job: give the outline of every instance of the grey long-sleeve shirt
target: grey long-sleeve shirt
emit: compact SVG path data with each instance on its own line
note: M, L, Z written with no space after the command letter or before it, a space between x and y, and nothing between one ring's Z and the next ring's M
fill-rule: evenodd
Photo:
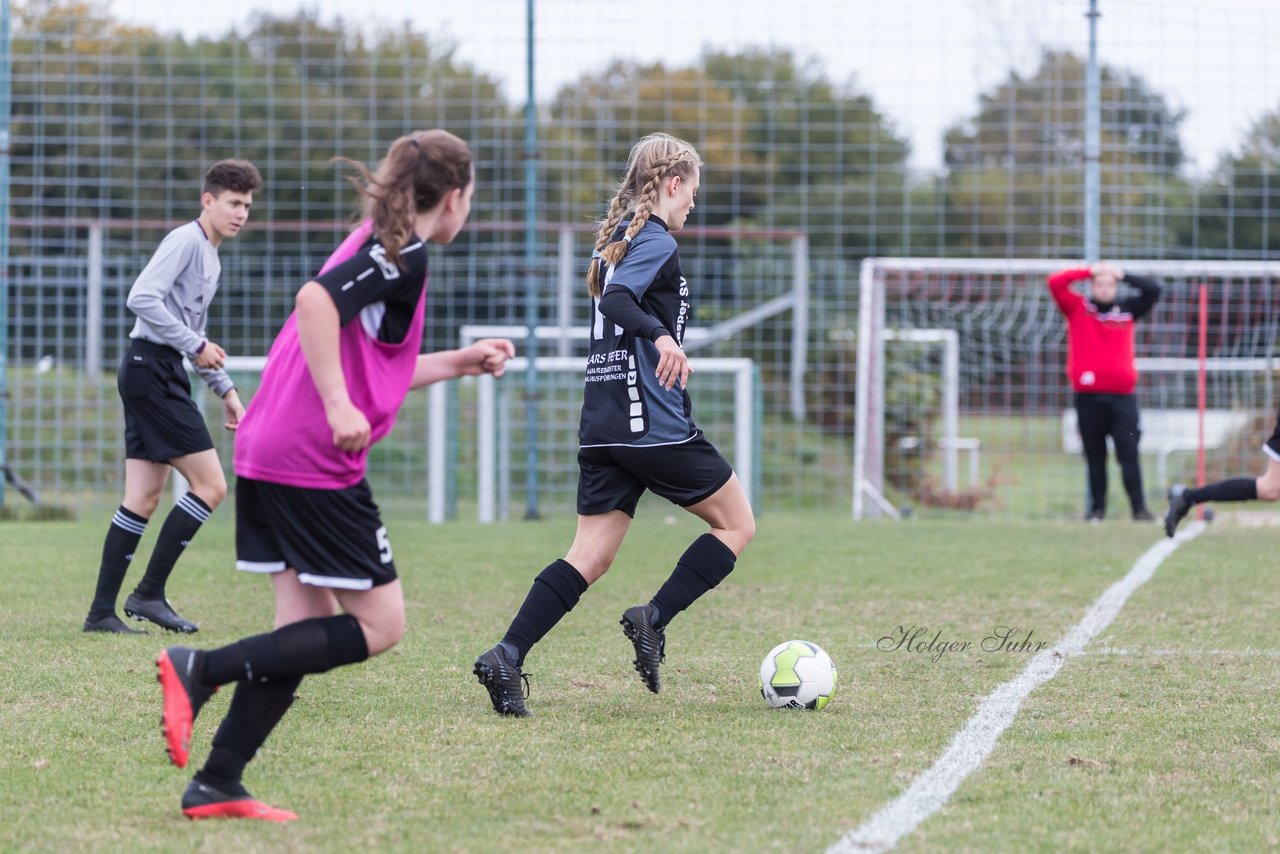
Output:
M209 307L217 291L221 268L217 250L206 237L198 221L192 221L168 233L131 288L127 300L127 306L138 318L129 337L169 346L194 359L205 339ZM221 398L235 386L225 370L196 367L197 371L211 390Z

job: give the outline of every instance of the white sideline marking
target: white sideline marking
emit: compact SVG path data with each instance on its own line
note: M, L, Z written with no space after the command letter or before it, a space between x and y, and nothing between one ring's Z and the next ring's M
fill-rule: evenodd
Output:
M1087 644L1111 623L1131 594L1153 576L1160 563L1181 545L1202 533L1205 524L1195 520L1172 539L1163 539L1143 553L1126 575L1106 590L1082 618L1055 646L1036 654L1018 676L998 687L980 703L977 711L956 734L940 758L914 781L909 788L827 849L828 854L888 851L946 803L965 778L982 764L1012 721L1022 702L1035 688L1053 678L1070 658L1080 655Z

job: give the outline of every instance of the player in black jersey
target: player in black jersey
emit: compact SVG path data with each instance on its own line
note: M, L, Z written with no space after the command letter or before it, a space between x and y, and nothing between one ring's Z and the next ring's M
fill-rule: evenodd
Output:
M693 208L699 187L701 160L691 144L660 132L644 137L632 148L626 175L600 226L587 280L593 303L593 320L580 426L578 524L573 544L564 558L550 563L537 577L502 641L475 660L474 673L488 690L495 711L504 715L527 716L521 687L523 661L528 652L577 602L583 592L609 569L629 528L639 498L647 488L709 523L711 529L689 546L651 602L626 609L621 622L635 652L635 666L648 689L660 691L659 666L664 656L666 626L679 613L725 578L755 533L755 523L747 495L728 463L695 425L685 387L691 370L681 344L690 314L691 289L681 270L675 238Z

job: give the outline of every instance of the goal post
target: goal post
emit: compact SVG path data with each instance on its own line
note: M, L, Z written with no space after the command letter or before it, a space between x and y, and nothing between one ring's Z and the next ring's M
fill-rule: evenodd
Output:
M920 486L923 478L937 478L945 494L955 490L956 449L980 447L994 507L1023 515L1072 515L1083 505L1084 469L1063 434L1072 396L1065 374L1066 324L1047 291L1046 276L1058 270L1084 265L1080 260L925 258L868 258L860 265L852 511L853 519L898 515L899 505L938 497ZM1280 338L1280 262L1127 260L1117 262L1123 269L1155 278L1165 286L1160 302L1136 327L1139 402L1143 419L1142 454L1156 458L1156 477L1143 484L1154 504L1156 489L1163 489L1172 453L1192 450L1215 469L1256 470L1259 420L1275 417L1275 349ZM945 332L955 335L955 368L929 363L932 387L928 395L902 395L901 376L908 370L917 380L925 368L903 366L914 350L902 342L941 341ZM1123 507L1124 493L1114 475L1109 496ZM918 455L913 470L900 465L908 453ZM920 442L912 431L939 437L937 441Z

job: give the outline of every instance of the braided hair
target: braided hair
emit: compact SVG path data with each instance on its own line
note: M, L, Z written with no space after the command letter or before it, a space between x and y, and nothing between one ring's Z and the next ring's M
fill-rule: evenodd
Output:
M605 267L619 263L625 256L632 240L646 224L659 198L662 184L669 177L678 176L685 180L690 180L703 161L691 144L668 134L659 132L642 137L631 150L626 175L609 205L607 213L599 226L592 259L587 272L588 291L593 298L601 296ZM615 230L629 211L633 214L630 224L621 239L613 240Z

